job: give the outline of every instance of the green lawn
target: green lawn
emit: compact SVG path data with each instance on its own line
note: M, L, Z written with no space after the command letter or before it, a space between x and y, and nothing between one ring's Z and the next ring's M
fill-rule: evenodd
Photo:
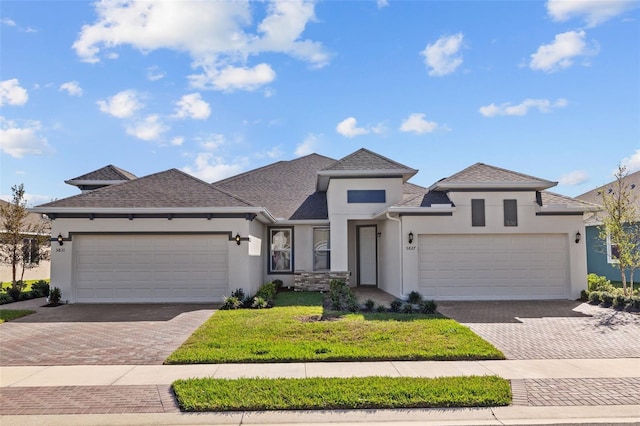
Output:
M34 313L36 311L30 310L18 310L0 309L0 324L15 319Z
M323 320L322 295L315 293L286 292L277 294L276 307L271 309L218 311L164 362L170 364L207 363L276 362L413 360L459 360L504 359L504 355L493 346L479 337L468 328L452 320L437 316L411 314L371 313L332 313Z
M471 376L465 377L427 378L391 377L279 379L238 379L234 380L209 378L178 380L172 384L180 407L186 411L286 410L341 409L363 409L473 407L502 406L510 404L512 396L509 381L495 376Z
M25 280L25 286L22 291L27 292L31 290L31 288L32 284L41 280ZM2 288L6 290L6 289L11 288L11 281L6 281L8 282L2 282ZM49 278L43 281L45 281L49 282Z

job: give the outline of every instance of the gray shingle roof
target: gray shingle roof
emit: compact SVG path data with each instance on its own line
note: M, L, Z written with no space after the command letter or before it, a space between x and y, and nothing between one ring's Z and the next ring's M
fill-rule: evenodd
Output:
M249 203L212 186L207 183L176 169L171 169L166 171L131 180L126 182L108 186L98 189L38 206L40 208L140 208L178 208L201 207L253 207Z
M364 148L362 148L357 151L345 157L331 165L323 169L326 171L364 171L387 170L404 170L415 173L417 171L402 164L394 161Z
M40 227L51 221L44 218L42 214L39 213L29 212L25 220L26 224L32 227ZM0 199L0 204L4 207L8 207L11 203ZM0 226L2 226L2 223L0 223Z
M555 204L566 205L567 208L583 208L586 210L592 210L599 207L597 205L587 202L571 197L555 193L548 191L541 191L542 206L546 206Z
M451 200L450 200L445 192L437 191L429 191L425 193L411 195L401 202L397 203L394 207L430 207L434 204L452 204Z
M117 167L113 165L108 165L104 167L69 180L70 181L112 181L132 180L137 178L135 175L127 171Z
M304 157L288 161L282 161L213 183L213 187L226 191L252 203L256 206L266 207L274 217L295 220L327 219L326 193L316 192L317 172L335 163L336 160L316 154L311 154Z
M451 187L462 188L466 186L472 187L487 186L500 186L513 184L514 187L523 186L530 186L539 189L545 189L556 185L557 182L550 181L513 171L481 163L477 163L449 177L436 182L432 187L434 189L447 189Z
M614 180L606 184L577 196L574 198L596 204L601 204L601 195L602 191L613 191L617 186L617 181ZM635 197L640 207L640 171L637 171L628 175L625 179L626 184L629 186L631 192L635 192L637 193Z

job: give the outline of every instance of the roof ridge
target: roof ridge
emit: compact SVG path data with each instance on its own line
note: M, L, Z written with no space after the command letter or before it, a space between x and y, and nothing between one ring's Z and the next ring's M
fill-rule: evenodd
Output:
M408 166L391 159L385 156L375 152L363 147L336 161L335 163L322 169L323 171L330 170L339 164L344 164L353 157L361 153L365 153L373 156L383 160L389 163L398 166L399 169L416 170Z
M443 178L437 181L438 182L446 180L452 180L456 177L459 176L473 168L479 166L483 166L487 167L507 173L517 175L521 177L528 178L539 181L547 182L552 183L558 183L556 182L541 178L516 171L493 165L481 162L477 162L448 177Z
M130 172L112 164L110 164L106 167L111 167L116 173L129 180L137 179L136 175Z

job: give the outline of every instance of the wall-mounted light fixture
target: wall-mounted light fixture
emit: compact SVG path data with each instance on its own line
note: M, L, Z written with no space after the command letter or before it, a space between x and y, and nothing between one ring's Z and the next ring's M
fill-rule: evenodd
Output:
M238 245L242 244L241 243L241 237L238 232L235 237L234 237L237 244Z
M57 241L61 247L63 244L64 239L62 235L62 234L59 234L57 237Z
M576 244L580 242L581 240L581 233L578 231L575 236L575 242Z
M414 235L411 230L408 235L408 240L409 244L412 244L414 239Z

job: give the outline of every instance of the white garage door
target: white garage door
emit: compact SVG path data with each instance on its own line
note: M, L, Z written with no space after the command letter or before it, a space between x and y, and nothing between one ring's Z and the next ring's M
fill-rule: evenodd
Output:
M73 237L76 298L78 302L92 303L109 302L202 302L221 301L228 292L227 268L228 238L223 236L165 235L119 235L111 236L83 235Z
M566 235L555 234L539 235L419 235L419 281L420 291L425 297L443 300L501 300L534 299L565 299L569 296L568 271L569 265L567 239Z

